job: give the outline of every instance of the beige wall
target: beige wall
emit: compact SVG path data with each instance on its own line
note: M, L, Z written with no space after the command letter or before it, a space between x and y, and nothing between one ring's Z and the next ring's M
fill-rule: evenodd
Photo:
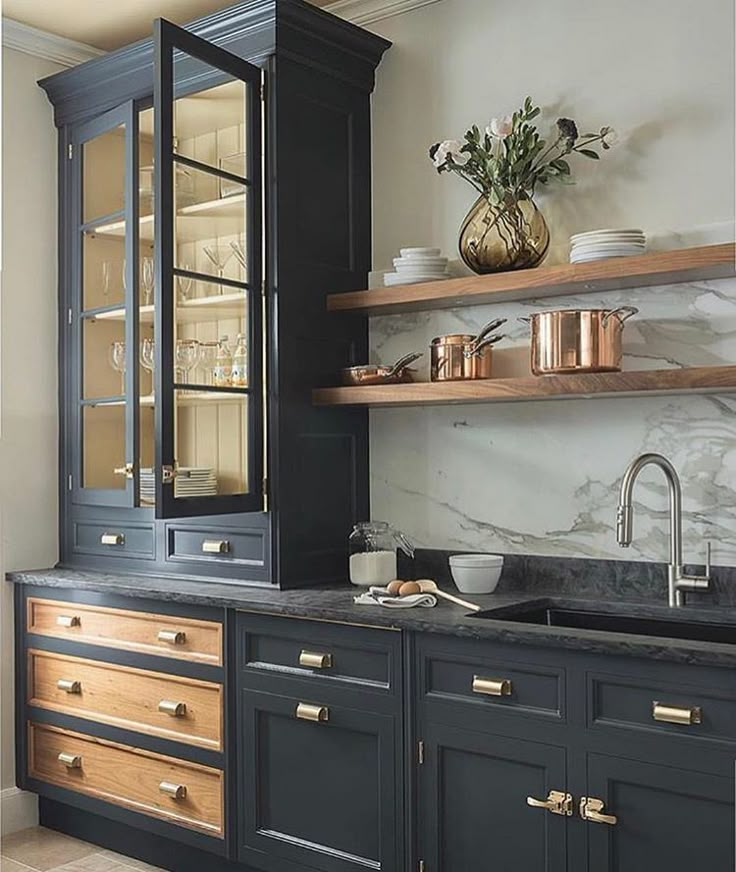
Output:
M11 50L2 50L2 260L0 316L0 565L3 574L12 569L53 565L57 559L57 410L56 243L57 199L56 138L50 105L35 81L60 69L54 64ZM2 681L2 788L14 785L13 674L13 625L11 585L0 582L2 613L1 641Z

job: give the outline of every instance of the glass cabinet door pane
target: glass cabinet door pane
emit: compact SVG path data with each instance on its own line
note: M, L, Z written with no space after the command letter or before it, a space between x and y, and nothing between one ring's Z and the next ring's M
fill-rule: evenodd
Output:
M83 222L88 223L123 210L125 205L125 167L126 133L124 125L120 125L84 142L82 146L82 170Z
M123 402L115 405L107 404L83 407L82 417L82 487L86 489L109 489L121 491L126 490L127 480L122 471L126 464L125 407Z
M84 232L82 238L82 287L83 293L82 308L86 311L111 306L124 307L126 278L125 237L124 221L118 222L120 232L107 234L96 231Z

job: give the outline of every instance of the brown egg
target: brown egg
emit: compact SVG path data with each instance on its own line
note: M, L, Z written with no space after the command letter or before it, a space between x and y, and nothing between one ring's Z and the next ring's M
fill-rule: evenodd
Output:
M412 581L408 581L401 584L399 591L399 595L403 597L412 595L417 594L421 592L421 588L416 582Z
M387 588L389 594L393 596L398 596L401 588L404 583L402 580L396 579L388 583Z

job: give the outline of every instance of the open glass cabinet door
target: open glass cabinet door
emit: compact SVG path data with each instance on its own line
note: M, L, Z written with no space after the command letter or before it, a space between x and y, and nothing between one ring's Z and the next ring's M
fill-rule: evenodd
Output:
M263 423L261 239L261 69L166 21L158 20L155 25L154 188L156 299L155 341L156 471L142 470L144 490L147 476L155 478L156 516L167 518L263 510Z

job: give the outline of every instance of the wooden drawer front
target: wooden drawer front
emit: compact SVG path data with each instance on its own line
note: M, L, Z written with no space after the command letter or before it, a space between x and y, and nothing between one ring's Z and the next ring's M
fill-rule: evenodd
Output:
M45 725L29 723L29 776L38 780L90 795L121 806L221 838L224 836L223 793L224 782L223 773L219 770ZM171 795L179 787L178 796Z
M263 531L236 532L231 530L169 527L168 536L169 548L168 559L200 560L212 562L239 564L257 567L265 567L265 555L266 539Z
M141 558L153 558L155 551L153 526L149 525L140 525L122 524L115 522L108 524L77 522L74 525L74 551L79 553L117 555Z
M28 684L30 705L190 744L218 750L222 749L222 687L218 684L36 650L28 650Z
M424 656L423 662L423 695L429 701L460 702L497 711L501 709L563 718L564 713L564 675L562 670L527 664L520 664L493 657L486 659L466 657L453 653L433 653Z
M198 620L167 615L155 614L30 597L27 602L27 632L99 645L218 665L222 665L222 626L219 622Z
M277 671L301 677L309 676L359 684L386 691L392 688L393 646L399 634L388 631L333 625L285 618L255 617L241 628L241 649L244 653L244 666L249 669Z
M703 685L666 683L651 679L601 674L588 675L588 701L589 723L590 728L603 727L642 731L697 741L714 741L736 742L736 692L703 687ZM688 667L682 666L682 672L686 674Z

